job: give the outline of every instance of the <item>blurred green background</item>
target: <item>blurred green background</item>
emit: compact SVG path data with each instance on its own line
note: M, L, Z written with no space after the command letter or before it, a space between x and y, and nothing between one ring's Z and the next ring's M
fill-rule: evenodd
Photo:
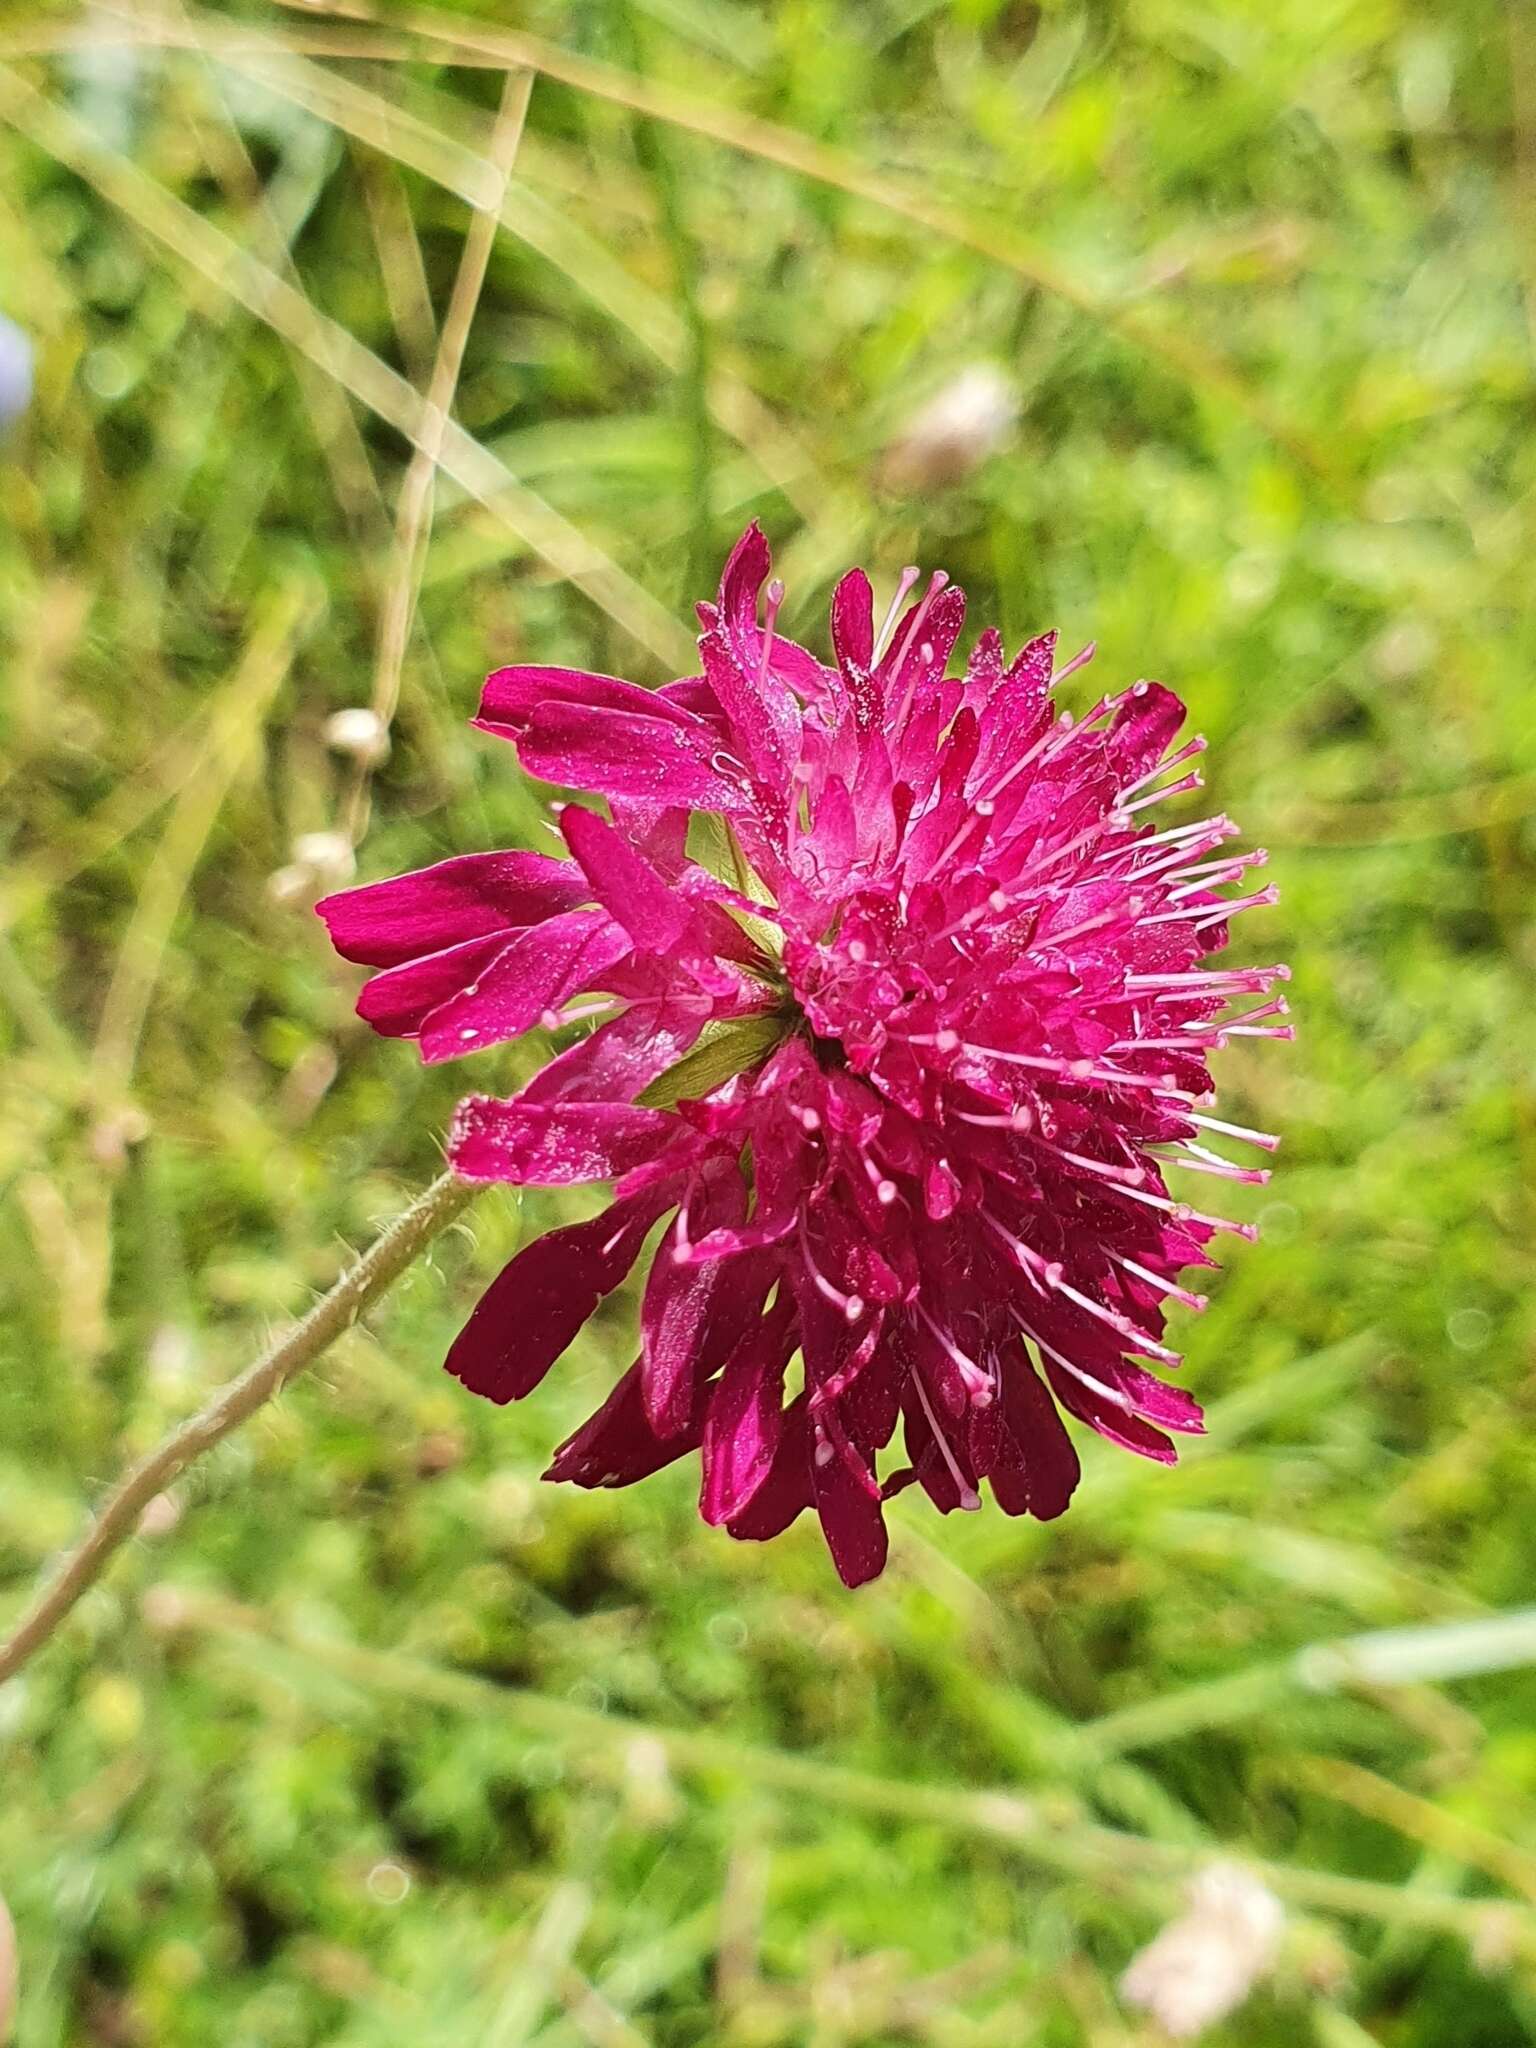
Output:
M1093 1443L1077 1505L1048 1528L897 1503L887 1576L849 1597L805 1522L765 1551L700 1527L687 1465L620 1496L541 1489L543 1457L628 1361L628 1294L522 1409L482 1408L440 1374L441 1353L479 1288L557 1198L490 1193L321 1368L160 1502L105 1584L0 1703L0 1885L21 1934L21 2048L362 2048L1149 2044L1165 2038L1118 1981L1211 1861L1246 1860L1288 1912L1276 1967L1211 2042L1505 2048L1536 2029L1536 1471L1533 1336L1536 384L1536 23L1525 0L859 0L515 0L374 16L158 0L50 8L9 0L0 23L0 309L33 337L37 392L0 446L0 929L0 1621L109 1476L229 1377L431 1173L458 1092L514 1085L538 1045L431 1072L364 1030L309 905L324 887L539 834L538 794L464 721L492 662L552 658L656 680L687 671L689 607L750 515L778 547L791 631L816 640L838 571L942 565L1011 637L1050 624L1101 649L1082 695L1152 673L1188 697L1217 803L1269 848L1285 901L1239 928L1247 957L1293 960L1300 1042L1226 1054L1224 1113L1287 1136L1208 1315L1180 1330L1213 1433L1172 1475ZM410 450L436 430L419 394L464 344L433 506ZM389 753L369 774L332 715L399 699Z

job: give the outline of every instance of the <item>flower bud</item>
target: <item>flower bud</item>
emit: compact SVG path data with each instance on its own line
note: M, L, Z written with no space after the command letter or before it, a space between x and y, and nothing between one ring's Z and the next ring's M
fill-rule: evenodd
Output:
M384 760L389 751L388 728L378 713L366 706L353 706L336 711L325 722L323 732L326 744L339 754L350 756L367 766Z
M327 883L348 879L355 870L354 849L346 835L338 831L321 831L299 834L293 842L294 861L307 869L318 880Z
M308 902L350 879L355 870L355 852L347 834L332 830L299 834L293 841L291 861L270 875L267 883L268 893L276 903L286 906Z
M1016 386L996 365L984 362L969 365L940 389L909 421L887 450L881 479L892 488L905 491L944 488L962 482L1008 442L1019 415Z
M179 1523L182 1515L182 1503L174 1492L162 1492L152 1498L141 1512L137 1526L137 1534L146 1539L161 1538L173 1532Z

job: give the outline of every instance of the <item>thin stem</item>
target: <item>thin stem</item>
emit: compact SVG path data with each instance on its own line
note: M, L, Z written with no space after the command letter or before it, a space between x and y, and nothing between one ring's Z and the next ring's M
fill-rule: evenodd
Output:
M15 1675L54 1633L135 1530L144 1508L191 1464L221 1442L312 1364L463 1210L478 1191L473 1184L445 1172L381 1233L374 1243L297 1324L194 1416L177 1428L119 1479L74 1547L41 1582L28 1608L0 1649L0 1685Z
M1428 1684L1529 1667L1536 1662L1536 1606L1504 1612L1374 1631L1305 1646L1286 1657L1125 1707L1081 1725L1073 1738L1085 1763L1177 1740L1279 1708L1299 1696Z
M705 590L712 561L712 516L713 438L708 396L710 372L710 337L700 298L698 251L688 229L671 136L659 122L636 111L634 118L635 153L656 191L659 222L672 259L676 292L686 339L681 395L690 455L692 515L689 555L683 591ZM637 76L646 70L635 6L629 5L625 15L631 59Z
M469 334L478 306L523 131L534 74L527 70L508 74L487 157L496 184L487 204L473 209L429 381L421 436L414 446L398 501L394 532L394 568L381 623L371 707L387 734L395 716L407 647L416 610L433 518L436 474L442 458L447 421L457 393ZM372 758L359 757L344 807L343 830L355 845L366 827Z

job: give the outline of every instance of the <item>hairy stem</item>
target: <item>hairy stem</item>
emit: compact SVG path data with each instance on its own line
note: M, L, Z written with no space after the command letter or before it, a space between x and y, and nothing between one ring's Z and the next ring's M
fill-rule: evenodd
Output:
M26 1611L0 1647L0 1684L15 1675L54 1633L134 1531L145 1507L191 1464L221 1442L313 1363L464 1209L478 1191L474 1185L445 1172L402 1212L299 1322L195 1415L173 1431L118 1479L79 1540L43 1578Z

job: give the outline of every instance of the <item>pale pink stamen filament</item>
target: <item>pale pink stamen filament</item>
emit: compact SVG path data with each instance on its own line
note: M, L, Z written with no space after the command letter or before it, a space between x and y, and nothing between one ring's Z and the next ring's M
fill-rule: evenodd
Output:
M960 1470L947 1436L940 1426L933 1409L920 1371L913 1369L910 1375L934 1439L957 1491L960 1507L966 1511L977 1511L981 1505L980 1497Z
M892 667L892 678L900 674L907 661L917 635L935 600L948 581L947 572L935 571L931 577L928 590L916 611ZM904 731L914 696L919 672L915 669L907 684L900 707L891 727L892 732L899 734Z
M783 602L785 593L783 583L776 578L769 584L766 596L762 651L758 676L758 690L760 698L765 692L775 636L777 617Z
M1160 1293L1177 1300L1197 1311L1202 1311L1209 1307L1209 1297L1185 1287L1171 1279L1157 1274L1128 1256L1112 1251L1109 1255L1116 1264Z
M1205 1114L1190 1111L1188 1120L1198 1126L1249 1142L1269 1151L1277 1150L1281 1140L1276 1136Z
M878 665L887 647L902 605L910 591L920 578L920 568L908 565L900 573L898 583L875 641L871 659L871 666Z
M1121 788L1118 801L1123 805L1126 798L1143 789L1160 775L1205 752L1209 743L1203 735L1196 735L1174 754L1164 757L1157 765L1135 780Z
M1170 784L1150 792L1128 803L1122 802L1119 808L1129 815L1174 796L1204 787L1203 777L1196 771Z

